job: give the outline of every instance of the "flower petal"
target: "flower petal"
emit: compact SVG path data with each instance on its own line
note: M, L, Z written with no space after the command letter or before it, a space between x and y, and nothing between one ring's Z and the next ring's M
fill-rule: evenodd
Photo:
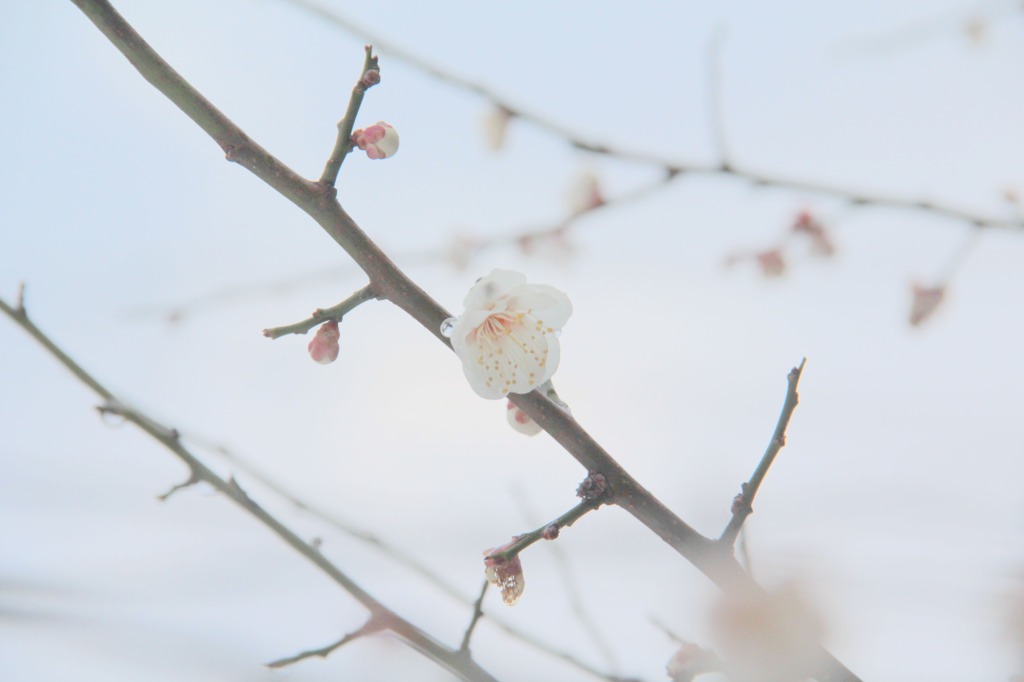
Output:
M509 270L495 269L489 274L483 277L471 288L464 301L464 306L467 311L472 310L487 309L489 305L519 286L525 284L527 278L521 273Z
M572 306L568 297L562 292L550 286L541 284L525 284L517 287L508 294L507 309L526 312L535 316L542 321L544 326L554 329L561 329L566 323L572 312Z
M539 319L522 314L515 324L508 328L507 333L493 339L483 334L470 333L464 340L466 353L458 353L463 361L464 373L476 393L482 397L489 399L501 398L510 393L528 393L541 385L553 375L559 360L559 343L553 333L546 332Z

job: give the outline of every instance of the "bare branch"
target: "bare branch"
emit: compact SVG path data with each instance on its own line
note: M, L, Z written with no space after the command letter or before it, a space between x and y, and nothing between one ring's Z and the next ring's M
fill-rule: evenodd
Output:
M345 635L337 641L324 647L301 652L297 654L267 663L267 667L274 669L285 667L305 659L313 657L325 658L337 649L358 638L378 632L385 628L381 620L370 617L365 624L356 630Z
M338 135L334 148L326 164L319 183L332 188L335 184L343 161L352 148L351 138L356 117L367 89L380 82L380 76L377 56L372 55L372 46L368 44L365 48L365 59L361 75L353 89L346 112L337 125Z
M174 485L166 492L156 497L162 502L166 501L174 494L180 490L196 485L201 481L200 477L193 470L184 482Z
M716 144L724 162L711 165L674 160L584 139L571 130L542 116L523 109L484 85L451 73L397 46L385 43L365 29L340 14L321 5L313 0L283 0L312 13L346 32L363 37L393 58L403 61L434 78L477 95L510 114L552 134L578 149L663 169L673 177L684 174L717 175L751 183L758 187L788 189L799 192L833 197L857 206L885 208L921 212L971 225L1020 231L1024 231L1024 218L1006 219L988 216L928 200L865 193L852 189L779 176L735 165L735 160L725 155L729 150L724 145L724 135L720 129L716 134ZM714 113L713 125L720 126L721 113ZM712 78L711 89L720 87L714 83L717 78Z
M478 597L473 606L473 612L470 623L464 635L460 646L459 651L465 654L469 655L469 644L473 633L477 624L483 615L482 604L490 581L484 580Z
M575 575L568 557L559 543L551 543L550 550L560 569L564 593L571 609L577 620L596 648L602 655L608 668L617 675L619 671L619 664L612 645L599 626L597 620L587 607L587 603L580 591L580 583ZM514 491L516 499L531 524L537 520L529 508L529 503L522 491L518 489ZM551 397L557 395L552 387L547 393Z
M72 0L107 38L155 88L164 94L223 148L229 161L239 163L310 215L349 255L366 272L378 296L386 298L410 315L444 344L451 346L440 330L442 322L452 316L402 272L358 226L338 203L334 189L303 179L253 141L182 78L133 29L105 0ZM666 507L621 467L578 423L538 391L514 396L510 399L564 447L590 472L600 471L606 478L613 501L633 515L725 590L746 592L760 590L729 553L721 551L719 544L699 534ZM816 652L821 662L818 677L823 681L858 679L836 659L822 649ZM296 537L297 546L307 546Z
M561 529L572 525L586 514L606 503L610 503L610 496L606 484L605 477L601 474L591 474L584 481L577 491L577 495L583 500L571 509L552 521L530 532L517 536L514 542L498 551L493 552L486 558L499 558L506 562L513 559L524 550L541 539L554 540L559 536Z
M201 438L191 433L186 433L185 438L194 443L221 456L233 464L236 468L283 498L297 508L317 518L345 534L377 549L380 553L417 574L455 601L472 606L472 599L467 599L461 590L450 583L398 547L387 542L379 536L367 530L359 528L314 504L300 498L276 482L271 477L225 446ZM557 649L548 642L510 624L499 616L492 614L487 617L490 623L515 638L537 650L559 659L596 678L617 682L620 678L602 671L588 663L564 651Z
M20 313L0 298L0 309L38 341L69 370L111 405L108 409L116 412L140 428L171 451L188 466L194 477L211 485L254 516L294 549L309 560L370 611L371 619L383 619L387 627L411 647L463 679L473 681L496 681L493 677L470 658L446 647L409 622L403 619L372 596L320 553L312 544L306 542L267 512L246 493L233 478L225 480L211 470L182 445L176 431L121 403L104 387L56 346L28 317L23 308Z
M721 59L726 36L726 31L723 26L713 32L708 45L708 73L707 77L709 118L716 151L721 162L721 166L726 169L731 166L731 155L726 132L723 83Z
M799 380L806 362L806 358L801 361L799 366L792 369L787 377L788 387L786 398L771 440L754 473L748 482L742 484L741 491L734 499L732 510L732 518L720 537L719 542L731 548L734 544L746 518L753 513L753 501L762 482L780 449L785 445L786 429L799 400L797 389Z
M317 308L309 318L292 324L279 327L263 329L262 334L267 338L276 339L282 336L292 334L304 334L314 327L328 321L340 322L343 316L366 301L376 298L371 285L368 285L336 305L325 309Z

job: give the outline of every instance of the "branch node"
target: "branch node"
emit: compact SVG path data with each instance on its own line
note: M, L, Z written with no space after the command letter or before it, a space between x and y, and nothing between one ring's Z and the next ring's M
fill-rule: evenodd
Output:
M607 479L603 474L596 472L591 472L577 488L576 495L585 501L598 506L612 498L612 492L610 484Z
M192 469L189 476L184 482L174 485L166 492L157 496L157 499L162 502L166 502L172 495L181 490L195 485L199 483L201 479L196 470Z
M15 302L14 313L22 317L27 317L27 312L25 308L25 292L26 286L24 282L20 282L18 286Z

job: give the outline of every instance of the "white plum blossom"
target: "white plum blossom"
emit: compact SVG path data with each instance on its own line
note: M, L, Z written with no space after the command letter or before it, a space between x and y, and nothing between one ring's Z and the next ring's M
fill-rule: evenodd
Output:
M559 362L559 331L571 315L572 307L567 295L549 285L527 284L525 276L517 272L499 269L480 279L469 292L464 300L465 312L454 322L450 336L453 349L462 361L464 373L475 392L486 399L498 399L510 393L523 394L538 388L554 374Z

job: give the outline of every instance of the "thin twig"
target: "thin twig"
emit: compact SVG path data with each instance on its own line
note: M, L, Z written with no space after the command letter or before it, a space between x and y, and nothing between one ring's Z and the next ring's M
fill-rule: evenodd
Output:
M267 667L274 669L285 667L305 659L313 657L325 658L337 649L354 640L367 635L373 634L386 628L381 619L375 619L371 617L366 623L356 630L345 635L337 641L324 647L304 651L297 654L267 663Z
M163 502L168 500L173 495L181 490L191 487L201 482L201 478L195 471L191 471L189 477L184 481L171 487L167 492L157 496L157 499Z
M806 362L805 357L798 367L793 368L787 376L788 386L785 401L772 437L766 450L754 473L748 482L742 484L741 491L734 500L732 508L732 518L720 537L718 542L732 548L746 518L753 512L753 501L764 478L781 448L785 445L786 432L790 419L799 399L797 388L799 380Z
M336 183L341 166L345 158L353 147L351 140L355 119L366 91L380 81L378 58L372 54L372 46L368 44L365 48L365 60L360 77L352 91L346 112L341 120L337 123L338 133L337 140L320 179L320 183L332 188Z
M595 647L605 659L605 663L616 676L619 672L619 665L612 645L598 625L597 621L589 611L580 590L580 584L573 571L569 560L560 543L551 543L550 552L559 566L564 590L571 609L580 625L590 638ZM536 520L529 503L523 491L517 488L513 491L514 495L529 523L533 524ZM558 398L553 387L547 393L549 397Z
M489 585L489 581L485 579L482 586L478 597L473 606L473 612L470 623L467 628L459 648L461 653L469 654L469 646L472 635L479 621L484 614L482 608L482 604L486 594Z
M219 144L229 161L239 163L312 217L368 275L378 295L397 305L449 348L451 343L441 332L441 323L452 316L409 278L368 237L338 203L333 189L304 179L248 137L165 62L105 0L72 0L141 74ZM600 471L606 477L614 502L630 513L724 590L747 592L760 590L729 553L722 552L717 543L695 531L644 488L570 416L538 391L510 397L512 401L566 449L587 471ZM817 677L822 682L854 681L857 677L819 645L813 652L819 663Z
M183 446L176 430L163 425L140 412L121 403L101 384L65 353L30 320L24 308L15 309L0 298L0 309L34 338L70 371L105 401L104 409L119 415L140 428L172 452L188 466L191 472L190 479L194 477L209 484L259 520L294 549L319 568L367 609L371 617L387 623L387 627L411 647L463 679L473 681L496 681L493 677L470 658L449 649L409 622L403 619L367 592L338 567L329 561L311 544L303 540L255 502L233 478L226 480L215 473Z
M570 526L586 514L596 509L603 502L589 499L585 499L568 511L549 523L517 537L515 541L500 551L494 552L487 557L496 557L508 561L514 558L523 551L541 539L553 539L558 536L561 529Z
M923 199L905 198L867 193L852 189L788 178L737 166L731 157L725 157L729 163L711 165L674 160L584 139L570 129L512 103L508 99L482 84L452 73L406 50L385 42L342 15L311 0L282 0L312 13L343 30L372 42L389 57L403 61L436 79L477 95L514 116L558 137L575 148L628 161L661 168L673 176L684 174L717 175L751 183L759 187L774 187L837 198L858 206L886 208L921 212L977 226L1024 231L1024 219L1005 219L982 215L955 207ZM719 112L713 119L724 118Z
M383 555L412 571L430 583L445 595L460 603L471 606L473 602L463 592L413 557L370 531L359 528L314 504L302 499L273 480L270 476L224 445L214 443L189 432L183 432L183 438L224 458L236 468L284 499L298 509L317 518L343 533L374 548ZM535 649L563 661L596 678L616 682L619 678L601 670L586 662L564 651L554 648L549 642L510 624L499 616L492 614L487 618L491 624Z
M291 334L304 334L314 327L328 321L340 322L343 316L366 301L376 298L372 285L367 285L336 305L325 309L317 308L309 318L292 324L279 327L263 329L262 333L266 338L274 339Z
M718 157L723 168L729 168L731 164L731 155L726 130L722 68L721 64L723 47L727 33L723 26L713 32L708 45L708 73L707 78L709 117L712 135Z
M969 257L981 240L983 230L976 228L971 230L964 240L953 252L950 256L941 273L938 280L942 286L948 286L956 275L966 263Z

